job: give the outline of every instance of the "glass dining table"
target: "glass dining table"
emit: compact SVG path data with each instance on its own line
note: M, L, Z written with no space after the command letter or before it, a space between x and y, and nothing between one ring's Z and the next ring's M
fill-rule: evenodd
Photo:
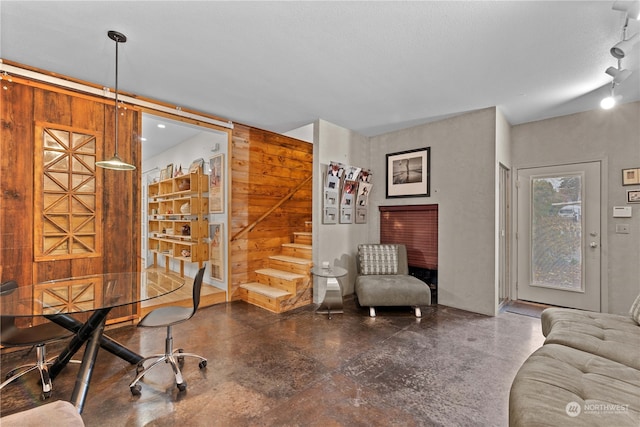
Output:
M70 400L81 414L86 399L98 351L102 348L132 364L137 364L143 357L103 334L106 318L113 308L135 304L165 295L180 289L185 283L184 279L175 273L157 270L141 272L132 272L110 273L73 277L42 282L29 286L21 286L11 294L0 297L0 315L5 316L23 317L27 323L38 319L45 318L75 333L73 337L49 369L52 380L63 370L77 351L86 344L83 357ZM86 321L80 321L71 315L87 312Z

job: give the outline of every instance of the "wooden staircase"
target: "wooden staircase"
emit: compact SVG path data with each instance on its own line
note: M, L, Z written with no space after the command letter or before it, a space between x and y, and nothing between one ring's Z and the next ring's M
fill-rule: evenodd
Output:
M281 253L268 257L268 267L255 271L257 281L243 284L239 286L239 294L241 299L246 302L260 307L275 313L281 313L312 303L312 288L311 269L313 265L312 258L312 244L311 221L306 221L304 232L294 232L294 242L281 245Z

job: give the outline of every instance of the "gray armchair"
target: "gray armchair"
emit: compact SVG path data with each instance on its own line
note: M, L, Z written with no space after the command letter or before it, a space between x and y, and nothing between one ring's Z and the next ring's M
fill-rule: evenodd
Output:
M416 317L421 317L421 311L420 306L427 306L431 304L431 294L429 286L420 280L408 274L408 268L406 246L398 244L361 244L358 248L358 259L357 263L358 271L355 284L355 291L359 304L370 308L370 317L376 317L375 307L386 306L411 306L414 310Z

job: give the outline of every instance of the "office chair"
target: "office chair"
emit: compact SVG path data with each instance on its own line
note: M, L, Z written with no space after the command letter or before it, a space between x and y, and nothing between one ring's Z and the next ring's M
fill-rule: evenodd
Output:
M207 359L198 355L188 353L184 353L182 349L173 350L172 326L188 320L193 317L199 305L203 278L206 267L206 264L198 272L194 280L193 287L193 307L191 308L177 306L161 307L151 311L138 323L138 327L167 327L167 333L165 341L165 353L146 357L138 363L136 370L137 375L129 387L132 395L136 396L141 394L141 387L138 383L146 373L161 362L170 363L174 373L177 386L180 391L186 390L187 384L183 379L180 367L184 362L184 357L192 357L200 359L199 368L204 369L207 365ZM144 362L153 359L158 359L146 368L144 366Z
M36 363L23 365L15 368L8 372L6 376L6 380L0 385L0 390L20 377L32 371L37 369L40 375L42 386L42 400L46 399L51 396L52 390L52 384L49 373L48 367L56 357L46 360L46 343L71 336L73 333L62 327L54 323L50 322L44 324L23 328L16 326L16 316L0 316L0 344L5 347L36 347ZM17 282L12 280L0 283L0 296L4 296L10 294L18 288Z

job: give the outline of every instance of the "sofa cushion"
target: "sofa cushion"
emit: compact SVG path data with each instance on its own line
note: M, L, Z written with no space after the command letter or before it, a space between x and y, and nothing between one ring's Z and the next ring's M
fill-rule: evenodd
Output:
M571 309L551 308L543 311L541 318L543 334L547 337L544 344L561 344L607 358L635 369L640 369L640 327L630 317L604 313L598 313Z
M397 274L398 268L398 250L396 245L388 244L361 244L358 249L359 253L359 268L360 274L367 275L384 275Z
M374 275L370 276L359 276L356 278L355 289L359 304L366 306L411 306L430 305L431 301L431 295L429 286L422 281L412 276L406 275Z
M518 372L512 384L509 400L509 423L510 427L539 426L640 426L640 371L604 358L569 347L553 344L545 344L528 358Z
M66 401L59 400L41 405L25 411L19 412L0 418L0 425L3 427L40 427L44 426L51 427L63 427L84 426L83 420L74 405Z
M633 320L639 325L640 325L640 293L636 298L630 309L629 313Z

